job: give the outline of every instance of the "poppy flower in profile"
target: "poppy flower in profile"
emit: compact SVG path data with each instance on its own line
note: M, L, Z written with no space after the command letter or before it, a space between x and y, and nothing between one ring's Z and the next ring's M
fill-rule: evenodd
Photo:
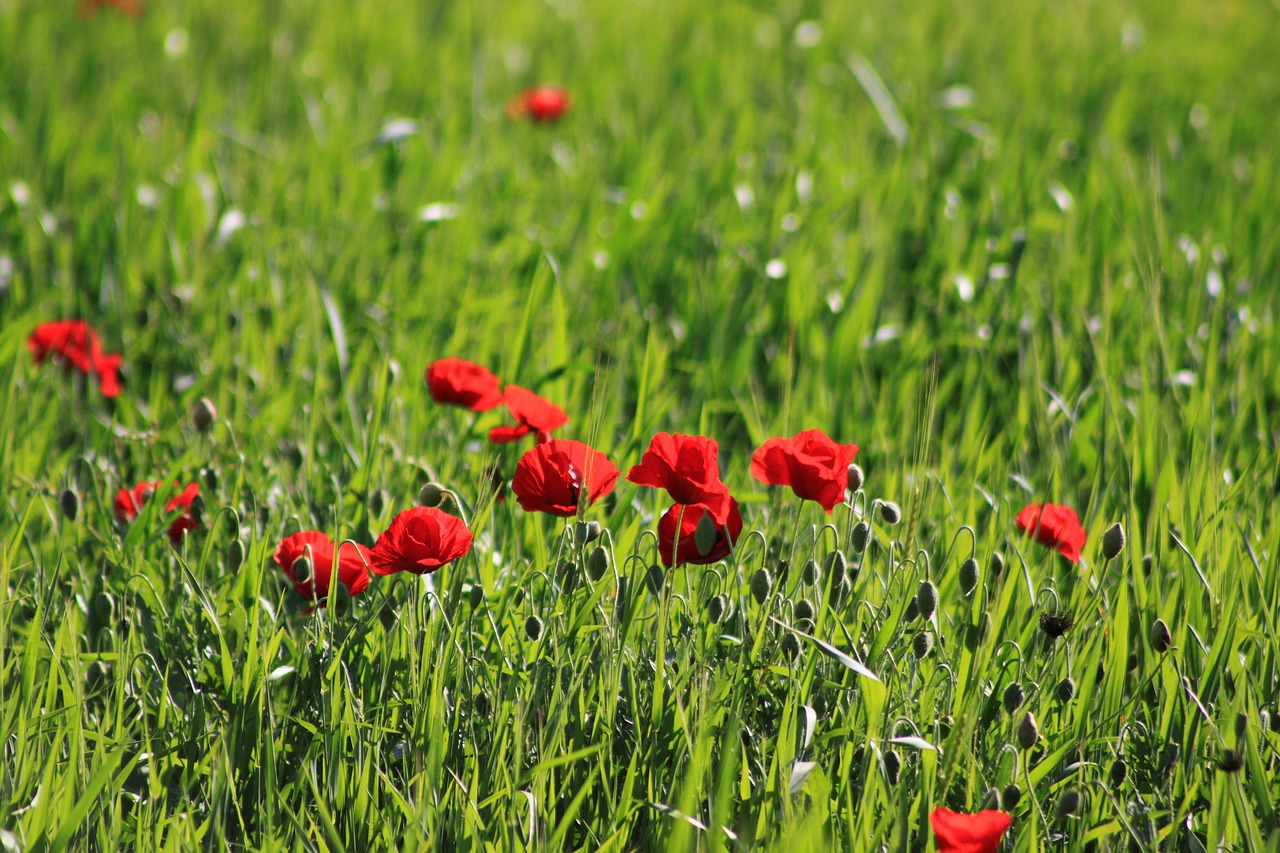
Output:
M272 558L301 595L307 600L328 599L336 551L338 579L352 597L366 590L370 582L369 549L359 544L347 542L337 549L328 535L318 531L301 531L281 540ZM300 562L303 557L309 558L310 564Z
M1086 539L1086 534L1075 511L1065 506L1048 503L1034 503L1025 507L1017 516L1016 523L1019 529L1043 545L1054 548L1073 563L1079 561Z
M631 468L626 478L632 484L665 489L677 504L702 505L710 510L717 524L724 524L728 519L732 500L727 487L720 479L718 463L718 443L707 437L660 433L653 437L639 464Z
M838 444L818 429L809 429L789 438L771 438L753 453L750 470L753 477L764 484L789 486L799 498L818 502L829 515L836 505L843 501L848 484L848 468L859 448L854 444Z
M86 375L94 375L98 380L101 392L106 397L116 397L120 392L118 370L122 361L120 354L104 354L97 333L82 320L60 320L42 323L28 336L27 345L37 365L50 358L56 363L62 364L66 370L75 369Z
M433 572L446 564L467 554L471 547L473 539L472 533L461 520L438 509L419 506L399 513L368 554L373 574L386 575L404 571L419 574Z
M539 441L547 441L551 432L567 423L569 418L565 411L544 398L519 386L509 384L504 390L504 401L508 410L516 421L516 425L494 427L489 434L490 441L494 443L506 443L515 441L531 433L536 433Z
M483 366L456 357L449 357L433 362L427 369L425 377L432 398L439 403L464 407L476 412L486 411L502 404L504 399L498 377Z
M705 565L717 562L730 555L741 534L743 523L736 500L730 498L726 522L715 526L715 537L708 547L699 545L697 531L705 516L711 517L708 509L702 506L675 504L664 513L658 524L659 552L663 565L669 567L673 565L673 549L677 565L688 564ZM678 545L676 533L678 523L679 527Z
M588 505L595 502L613 490L620 472L605 455L578 441L563 439L555 439L537 445L523 455L517 464L511 487L522 509L564 517L575 516L585 493Z
M1008 813L996 810L986 810L971 814L954 812L944 808L936 808L930 815L930 822L934 832L938 853L996 853L1001 840L1011 824L1012 816Z
M168 532L171 543L176 547L180 545L184 536L187 532L201 526L198 517L198 507L192 508L199 495L198 483L190 483L165 504L165 513L170 514L181 511L180 515L171 522ZM161 483L144 481L132 487L119 490L113 500L113 514L117 521L122 525L131 523L139 514L144 506L160 487Z
M572 104L572 98L565 90L552 86L535 86L520 93L508 101L506 109L508 117L512 119L526 118L535 122L552 122L560 119Z

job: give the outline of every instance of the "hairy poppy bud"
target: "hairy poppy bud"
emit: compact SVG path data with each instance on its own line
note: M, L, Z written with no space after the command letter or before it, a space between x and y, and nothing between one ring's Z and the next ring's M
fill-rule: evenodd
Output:
M1150 577L1154 564L1154 558L1152 554L1148 553L1143 555L1141 563L1144 576Z
M977 585L979 580L979 564L975 558L971 557L961 564L959 571L959 583L963 594L967 596L973 592Z
M486 595L484 587L479 584L472 584L468 592L468 602L472 610L477 610L485 603Z
M96 616L104 622L111 620L115 607L115 599L110 593L104 592L100 592L93 598L93 606Z
M1151 645L1155 651L1162 654L1168 651L1172 643L1172 636L1168 625L1164 620L1158 618L1151 625L1149 637Z
M852 586L848 578L838 579L833 578L828 590L828 602L834 609L845 601L852 591Z
M593 541L599 537L601 533L601 527L598 522L592 521L588 522L580 521L574 524L573 533L575 547L580 548Z
M389 602L383 604L378 613L378 618L380 623L384 630L388 632L392 630L398 621L398 614L395 608Z
M565 560L561 564L557 573L561 580L563 593L571 593L577 586L579 576L579 572L577 563L571 560Z
M936 608L938 597L937 587L930 580L922 580L919 585L915 596L920 618L927 621L932 617Z
M1057 686L1055 693L1056 697L1060 703L1065 704L1069 703L1074 698L1076 690L1076 685L1074 681L1071 677L1067 676L1062 679Z
M1015 681L1009 684L1004 691L1002 701L1006 713L1012 715L1022 703L1025 697L1023 689L1019 683Z
M789 632L783 636L781 643L781 648L783 652L788 659L793 661L797 659L801 651L800 642L797 636Z
M1001 810L1001 800L1000 791L994 787L987 790L984 796L981 806L981 810Z
M879 509L882 520L887 524L892 525L898 524L901 520L902 515L900 506L896 502L887 501L879 504Z
M914 596L909 599L904 615L904 621L909 623L915 621L919 614L918 600Z
M918 660L924 658L932 651L934 644L934 635L928 631L921 631L914 635L912 642L912 647L913 653Z
M1005 567L1005 560L1002 553L997 551L992 553L990 568L990 573L993 578L998 578L1002 574Z
M768 598L771 591L772 583L772 579L767 569L761 568L756 571L752 576L750 580L750 590L753 598L758 604L763 605Z
M1039 739L1039 732L1037 723L1032 713L1027 711L1019 722L1016 731L1017 740L1020 747L1025 751L1035 746Z
M591 553L587 562L587 572L592 581L598 581L608 572L610 565L610 559L608 551L603 547L597 547Z
M647 588L655 596L660 596L665 585L665 573L662 567L657 564L652 564L647 571L645 580Z
M857 464L850 464L848 467L848 478L847 487L849 491L856 492L861 489L865 481L864 472Z
M192 422L199 432L207 432L217 420L217 411L212 401L206 397L202 397L194 404L191 414Z
M1122 757L1118 757L1112 764L1109 770L1109 779L1113 789L1119 789L1123 784L1127 775L1127 765Z
M709 598L706 604L706 613L711 622L718 624L724 618L726 611L726 599L722 594Z
M1079 792L1073 789L1068 789L1061 794L1057 802L1055 810L1055 816L1057 820L1061 821L1073 816L1077 813L1080 807L1081 796Z
M698 521L694 531L694 543L699 556L704 557L711 553L717 538L717 533L714 519L710 512L704 512Z
M847 566L847 561L843 553L837 550L829 553L824 560L824 570L831 578L833 584L843 581L846 576Z
M214 492L218 489L219 479L217 471L213 466L202 468L200 473L206 487L210 492Z
M346 584L339 581L331 586L326 602L330 613L340 614L349 612L352 606L353 598Z
M1006 811L1011 811L1015 809L1021 798L1022 794L1020 787L1015 783L1011 782L1005 786L1001 793L1001 799L1003 806Z
M368 502L369 509L372 515L376 516L380 516L383 512L389 499L388 492L384 489L377 489L370 494Z
M625 622L629 614L630 579L624 576L618 578L614 610L614 614L617 621L621 622Z
M865 551L869 543L871 531L869 523L865 521L860 521L852 528L850 536L850 544L853 551L860 554Z
M1248 715L1243 712L1236 713L1234 729L1237 742L1243 741L1247 735L1248 721Z
M884 753L883 760L886 775L889 785L896 786L899 778L901 767L901 759L899 754L896 750L890 749Z
M1117 557L1124 550L1126 539L1124 528L1120 522L1116 522L1104 532L1102 540L1102 551L1104 559L1109 561Z
M244 562L245 554L245 547L243 541L237 538L233 538L228 545L227 554L227 562L228 570L233 573L237 571Z
M1217 767L1219 771L1228 774L1234 774L1240 771L1244 765L1244 758L1241 751L1233 749L1225 749L1219 756L1217 760Z
M793 615L797 623L804 622L812 622L814 618L815 612L814 606L810 600L806 599L802 599L795 604L793 611Z
M536 616L531 615L526 619L524 627L526 635L531 641L536 641L541 637L543 628L543 623L541 619Z
M1164 745L1162 753L1162 767L1168 768L1177 763L1180 757L1180 744L1176 742L1170 742Z
M310 558L306 556L299 556L293 563L291 567L292 578L295 584L305 584L310 581L313 575L312 562Z
M78 515L79 505L79 498L74 490L68 488L63 490L59 497L59 505L63 516L69 521L74 521Z
M437 508L443 503L445 492L444 487L435 482L429 482L420 489L417 498L417 502L419 506L431 508Z
M809 585L818 585L821 575L816 561L809 559L803 567L801 576L803 583Z

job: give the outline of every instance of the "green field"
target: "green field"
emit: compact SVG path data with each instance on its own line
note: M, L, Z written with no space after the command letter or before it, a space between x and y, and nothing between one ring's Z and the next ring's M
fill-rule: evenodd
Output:
M0 850L935 850L929 812L1001 806L1014 817L1001 851L1280 850L1280 53L1277 0L844 3L567 0L498 3L151 0L141 17L38 0L0 0ZM712 436L746 528L729 558L652 577L665 495L624 482L586 513L608 532L579 550L573 524L494 500L492 469L508 479L531 441L493 446L484 436L506 416L438 405L428 394L423 371L445 355L466 358L563 406L571 419L556 435L591 443L627 474L659 431ZM471 553L432 575L376 577L364 593L313 613L271 558L282 537L310 528L370 546L429 481L444 485L476 537ZM831 514L747 473L759 444L813 427L858 446L865 492ZM124 363L119 397L31 355L26 339L42 321L86 319ZM174 549L159 499L126 526L113 519L112 498L141 480L200 484L202 524ZM1033 500L1074 507L1089 537L1078 565L1021 535L1013 520ZM559 123L511 120L507 100L540 82L565 86L574 104ZM1054 643L1038 627L1045 612L1068 612L1075 624ZM1129 536L1122 554L1103 559L1103 531L1120 521ZM931 620L918 617L917 590L927 579L939 592ZM198 431L191 415L200 397L215 404L217 423ZM850 540L858 512L874 522L865 551ZM869 510L876 498L902 506L898 525ZM981 570L969 594L959 568L972 554ZM758 602L750 580L763 567L774 584ZM597 546L610 563L598 580L585 572ZM388 142L383 128L401 118L416 132ZM1033 746L1018 743L1027 711L1039 725ZM1151 637L1157 618L1172 632L1166 652Z

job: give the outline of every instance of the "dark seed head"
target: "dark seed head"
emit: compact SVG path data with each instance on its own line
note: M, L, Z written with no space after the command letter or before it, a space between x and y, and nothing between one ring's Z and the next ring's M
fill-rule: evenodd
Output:
M1241 751L1234 749L1225 749L1219 756L1217 762L1217 767L1219 771L1228 774L1234 774L1240 771L1244 765L1244 759Z
M1056 640L1066 634L1074 626L1074 618L1069 611L1045 611L1040 614L1039 619L1040 630L1049 637Z

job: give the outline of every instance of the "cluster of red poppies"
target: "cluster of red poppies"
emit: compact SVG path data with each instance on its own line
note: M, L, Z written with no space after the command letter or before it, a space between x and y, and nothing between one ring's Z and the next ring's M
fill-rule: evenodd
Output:
M28 336L27 345L38 365L48 359L63 366L67 372L74 368L84 375L96 378L104 397L115 397L120 393L119 370L122 360L121 354L104 353L97 333L83 320L59 320L41 324Z

